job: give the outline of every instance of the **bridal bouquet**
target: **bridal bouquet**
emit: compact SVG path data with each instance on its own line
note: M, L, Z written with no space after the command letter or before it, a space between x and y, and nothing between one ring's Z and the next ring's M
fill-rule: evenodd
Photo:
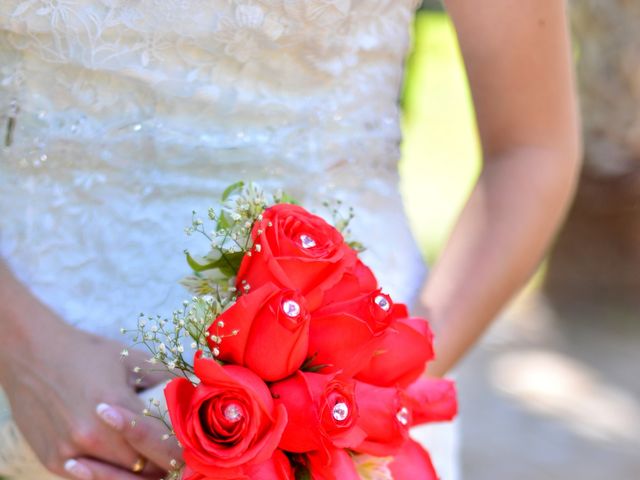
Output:
M182 282L196 295L169 319L140 317L134 340L150 349L152 363L163 365L177 376L164 388L166 407L155 399L144 413L162 419L183 448L185 467L173 475L184 479L333 480L425 480L437 478L427 452L408 436L411 426L452 419L456 411L455 387L449 381L422 377L427 362L433 358L432 337L426 320L409 316L407 308L384 293L370 269L359 259L361 245L345 240L353 213L342 216L338 208L331 209L334 226L292 202L286 195L267 196L255 186L238 183L226 189L220 211L209 210L208 216L215 229L207 233L204 221L195 216L187 234L200 233L208 239L211 251L200 258L185 252L193 273ZM191 361L187 344L196 352Z

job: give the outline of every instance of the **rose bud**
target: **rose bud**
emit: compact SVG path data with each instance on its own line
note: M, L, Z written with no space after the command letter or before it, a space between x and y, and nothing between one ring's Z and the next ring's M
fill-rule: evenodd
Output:
M364 382L386 387L395 386L406 387L423 374L427 363L434 357L432 335L425 320L412 318L406 318L393 323L379 345L375 353L370 359L366 367L356 374L355 378Z
M440 480L434 468L430 457L423 447L412 439L408 439L389 466L393 480Z
M202 352L197 352L194 362L194 372L201 382L196 386L184 378L173 379L164 390L171 422L177 438L182 446L185 463L196 479L198 474L207 478L225 479L245 478L246 469L270 460L280 441L287 422L286 408L275 404L268 388L258 376L246 368L229 365L223 367L213 360L202 358Z
M324 291L335 285L343 276L346 270L354 265L356 258L356 252L346 244L340 232L320 217L310 213L302 207L289 204L279 204L268 208L264 212L261 220L254 225L251 235L254 245L254 250L243 258L237 277L237 288L242 289L247 285L251 288L256 288L267 283L274 283L281 287L299 291L308 299L310 311L314 309L320 304Z
M406 396L408 405L412 412L411 425L419 425L424 423L448 421L454 418L458 410L455 384L452 380L429 378L420 378L406 389Z
M384 457L395 455L406 441L408 437L408 431L411 424L411 409L406 396L399 389L392 387L380 387L356 381L356 394L360 414L357 425L368 435L361 444L353 449L358 452L365 453L378 457Z
M326 375L299 371L291 377L271 385L271 391L277 403L286 407L289 419L280 443L280 448L290 452L306 452L320 450L325 453L331 448L350 448L361 443L364 438L364 432L356 426L358 413L354 392L354 381L339 375Z
M312 314L310 328L308 357L311 358L311 366L320 368L323 373L341 371L355 373L365 369L371 361L371 357L381 348L389 326L392 322L397 310L389 296L382 293L378 289L350 300L332 304L321 308Z
M295 291L282 289L271 283L269 283L240 297L234 304L219 316L209 329L209 341L211 349L216 348L220 351L218 358L224 361L247 367L266 381L275 381L289 376L301 366L307 356L308 346L310 317L306 307L306 299Z

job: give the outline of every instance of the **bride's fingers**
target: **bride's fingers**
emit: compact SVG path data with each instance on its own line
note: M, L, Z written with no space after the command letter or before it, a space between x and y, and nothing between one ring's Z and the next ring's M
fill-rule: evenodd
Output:
M122 434L125 440L137 451L152 463L167 471L173 469L181 463L182 453L174 437L169 436L166 427L157 420L136 414L124 408L103 403L97 406L96 411L103 421Z
M135 474L102 462L87 458L81 457L82 458L68 460L64 467L67 478L81 480L123 480L158 479L162 477L162 473L156 472L144 472Z

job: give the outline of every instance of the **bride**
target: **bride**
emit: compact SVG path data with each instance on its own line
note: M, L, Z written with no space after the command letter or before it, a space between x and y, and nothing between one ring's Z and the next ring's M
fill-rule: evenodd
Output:
M457 29L471 84L484 155L484 169L442 255L424 286L424 268L406 221L398 188L399 128L398 95L416 0L2 0L0 7L0 263L0 381L10 408L0 407L0 477L25 480L46 478L45 467L55 478L128 480L160 477L180 454L178 446L162 441L153 426L139 419L139 428L129 427L142 406L136 392L161 380L147 375L138 383L133 368L144 363L144 355L134 351L120 363L119 329L135 322L139 312L168 315L187 294L176 282L186 273L181 251L191 245L179 232L189 223L192 209L205 213L225 186L240 179L257 181L266 189L282 187L308 207L317 209L324 199L338 198L357 209L353 235L369 246L366 259L393 298L424 308L436 331L438 357L430 373L441 376L454 365L538 264L562 217L573 192L579 161L579 137L564 2L557 0L486 0L481 3L451 0L446 3ZM415 432L431 449L443 480L455 479L455 453L450 433Z

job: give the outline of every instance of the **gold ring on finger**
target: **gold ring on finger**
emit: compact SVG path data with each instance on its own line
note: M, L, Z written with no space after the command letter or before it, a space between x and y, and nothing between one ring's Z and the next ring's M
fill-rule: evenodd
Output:
M144 469L146 465L147 461L144 457L141 456L136 459L135 463L131 466L131 471L136 474L140 474Z

